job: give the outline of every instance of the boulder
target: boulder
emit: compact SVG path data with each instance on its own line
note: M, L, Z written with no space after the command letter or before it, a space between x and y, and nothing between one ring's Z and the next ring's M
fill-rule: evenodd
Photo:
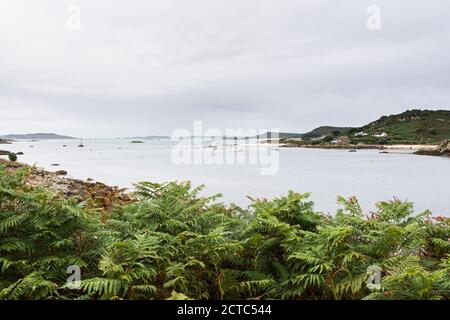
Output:
M10 152L8 151L0 150L0 156L9 156Z
M441 142L439 146L439 151L442 152L449 152L450 150L450 142L449 140L445 140Z
M439 149L440 154L446 156L450 156L450 142L449 140L445 140L440 144Z
M10 144L10 142L6 140L0 139L0 144Z
M443 140L439 145L437 149L433 150L419 150L414 154L422 155L439 156L443 156L450 157L450 141L448 140Z

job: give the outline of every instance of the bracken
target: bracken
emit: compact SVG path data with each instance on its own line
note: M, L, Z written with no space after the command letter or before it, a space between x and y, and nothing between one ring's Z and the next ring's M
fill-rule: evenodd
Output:
M412 204L396 200L379 203L377 211L368 216L364 215L356 199L338 198L341 209L332 217L316 212L308 194L289 192L287 196L272 200L255 200L249 209L218 204L219 195L207 198L199 196L202 187L192 188L189 183L139 183L132 203L105 209L108 215L100 215L95 207L26 183L30 169L6 170L4 166L0 168L0 299L312 299L450 299L450 223L448 218L431 216L429 212L413 216ZM74 265L81 267L81 282L78 290L71 290L67 283L67 268ZM367 286L368 270L375 265L381 270L381 286Z

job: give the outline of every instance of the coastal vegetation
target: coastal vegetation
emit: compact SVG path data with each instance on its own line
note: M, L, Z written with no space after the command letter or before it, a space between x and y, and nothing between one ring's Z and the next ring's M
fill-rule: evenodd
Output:
M8 157L10 161L14 162L17 161L18 157L17 158L17 154L13 153L9 153Z
M16 164L0 165L0 299L251 299L255 300L274 299L330 300L349 299L450 299L450 219L433 215L429 212L413 215L413 204L396 200L379 202L376 212L364 214L355 198L338 198L340 208L333 217L316 211L309 195L293 192L273 200L255 200L248 209L220 204L220 196L200 197L201 187L195 188L188 183L172 183L160 184L145 182L138 184L131 200L111 206L97 205L98 196L80 199L80 194L67 194L32 184L34 169ZM81 268L81 279L75 288L67 282L72 266ZM380 269L381 283L367 282L374 267Z
M346 127L320 127L308 133L302 135L302 139L283 138L282 142L290 144L292 146L320 146L333 144L353 146L360 145L378 146L403 144L414 145L422 145L426 144L435 145L450 139L450 111L446 110L410 110L396 115L384 116L377 120L361 127L354 128Z
M318 138L326 136L332 136L343 135L347 134L350 130L355 129L351 127L339 127L327 126L323 126L315 129L307 133L303 134L304 139L311 139Z
M409 110L400 114L382 117L378 120L359 128L351 130L349 134L355 142L373 143L382 138L386 139L386 144L436 144L446 139L450 139L450 111L446 110ZM362 132L368 134L365 136L353 136L358 132ZM379 137L386 133L385 137Z

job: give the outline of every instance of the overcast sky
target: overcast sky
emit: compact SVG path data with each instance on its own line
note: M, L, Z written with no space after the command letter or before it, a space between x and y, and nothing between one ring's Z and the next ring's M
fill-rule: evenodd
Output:
M450 2L446 0L370 0L166 0L162 1L52 0L0 0L0 134L32 132L53 132L78 136L110 137L161 134L170 135L175 128L193 128L193 120L202 120L207 128L233 128L278 129L285 131L304 132L320 125L360 126L385 114L399 113L409 108L450 109ZM367 26L367 7L377 5L381 10L381 30L370 30ZM76 10L67 10L71 4L81 9L80 29L77 29Z

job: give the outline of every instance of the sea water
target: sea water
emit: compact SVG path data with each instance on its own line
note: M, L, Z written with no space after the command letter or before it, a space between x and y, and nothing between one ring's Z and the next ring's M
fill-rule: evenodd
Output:
M39 166L51 171L67 170L70 176L80 179L90 178L112 185L132 189L134 183L141 181L163 182L172 181L191 181L193 185L205 185L204 196L221 192L223 202L246 206L250 204L248 197L269 199L287 194L289 190L311 193L311 197L317 210L328 213L334 213L338 208L336 201L338 194L345 197L356 196L367 213L375 209L375 204L379 201L396 198L413 202L416 214L428 209L435 215L450 216L450 158L445 158L413 155L410 151L393 151L387 154L381 153L377 150L359 150L353 154L345 150L304 149L296 148L277 148L279 165L279 171L273 175L261 175L261 166L250 164L175 164L172 157L172 150L177 143L169 140L146 140L141 144L134 144L128 139L84 139L84 148L77 147L80 141L74 140L23 141L18 141L10 145L1 145L1 149L17 152L21 151L25 154L19 157L19 161ZM238 152L231 148L226 152Z

